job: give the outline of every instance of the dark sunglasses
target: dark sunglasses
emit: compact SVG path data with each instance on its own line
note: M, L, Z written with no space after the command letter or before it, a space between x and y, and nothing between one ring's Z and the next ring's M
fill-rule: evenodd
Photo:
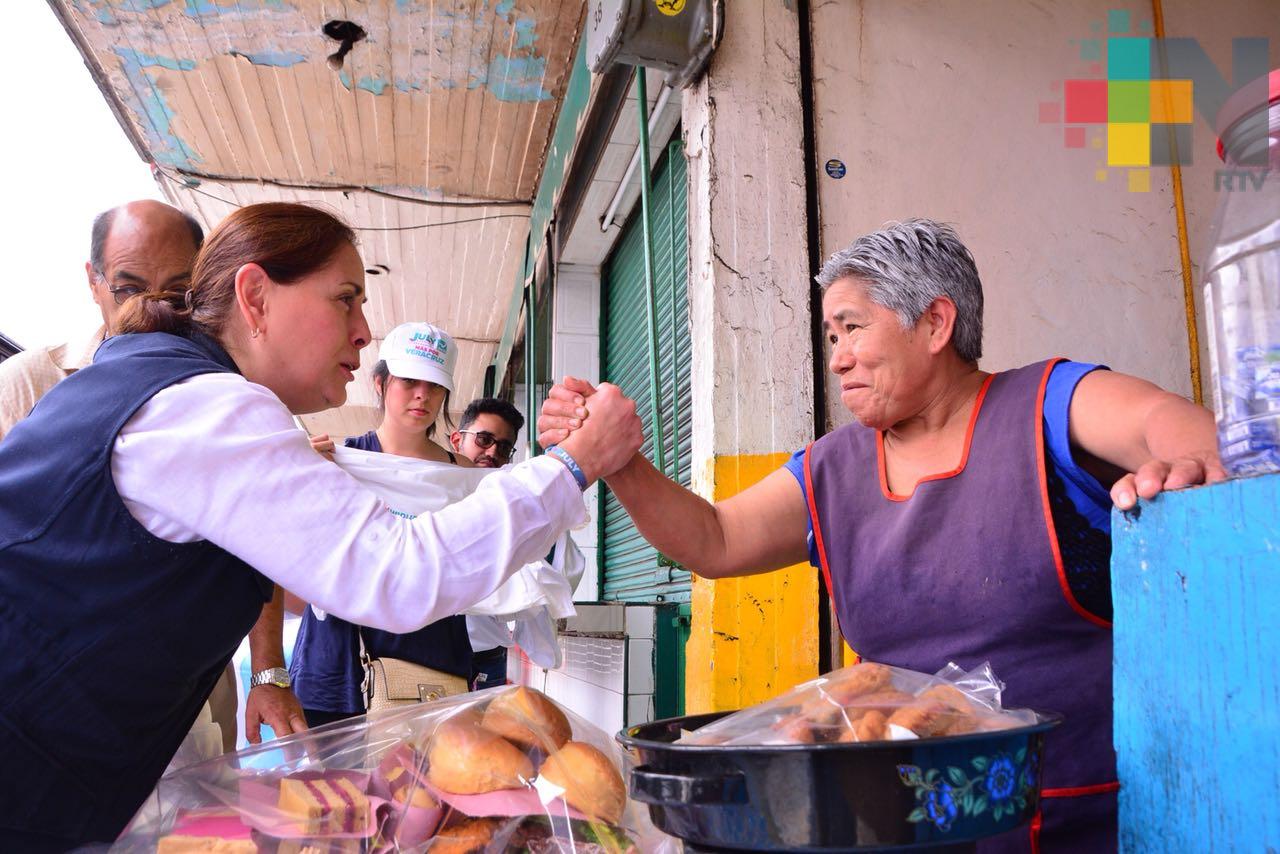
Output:
M515 447L513 442L499 439L487 431L475 431L459 430L461 434L474 436L475 443L482 449L486 449L496 446L498 456L504 459L509 458Z

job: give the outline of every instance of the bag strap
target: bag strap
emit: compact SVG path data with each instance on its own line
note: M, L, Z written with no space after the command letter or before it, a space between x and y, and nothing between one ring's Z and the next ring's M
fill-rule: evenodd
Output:
M374 678L372 660L368 652L363 635L362 627L356 625L359 648L359 659L363 674L363 679L361 685L361 692L367 712L371 704L374 690Z

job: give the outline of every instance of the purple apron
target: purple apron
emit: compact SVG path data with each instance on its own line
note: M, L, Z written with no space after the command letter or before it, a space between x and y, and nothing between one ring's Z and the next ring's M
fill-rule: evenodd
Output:
M882 433L854 423L814 441L804 456L810 514L821 565L843 635L851 647L866 659L933 674L952 660L967 670L987 660L1006 687L1003 704L1062 712L1066 722L1046 739L1042 811L1030 829L1002 835L979 845L979 851L1107 852L1116 850L1116 776L1112 734L1112 643L1110 626L1077 604L1067 583L1048 502L1042 417L1044 391L1053 361L990 376L978 395L958 470L922 478L911 496L891 495L886 477Z

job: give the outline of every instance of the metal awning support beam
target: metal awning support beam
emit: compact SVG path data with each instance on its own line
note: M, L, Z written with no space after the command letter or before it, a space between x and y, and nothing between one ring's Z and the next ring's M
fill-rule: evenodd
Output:
M652 444L653 448L653 465L661 472L665 473L663 427L661 419L657 321L657 298L654 270L651 225L651 181L646 72L645 67L637 66L635 71L638 109L639 113L639 141L638 152L641 165L641 209L642 235L644 246L644 271L647 301L649 360Z

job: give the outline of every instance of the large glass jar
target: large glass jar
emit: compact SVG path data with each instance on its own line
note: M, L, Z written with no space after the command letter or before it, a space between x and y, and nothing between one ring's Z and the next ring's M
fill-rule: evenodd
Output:
M1209 248L1202 271L1220 455L1228 473L1235 475L1280 471L1280 73L1279 69L1233 96L1219 116L1220 150L1226 168L1217 173L1219 200L1211 226Z

